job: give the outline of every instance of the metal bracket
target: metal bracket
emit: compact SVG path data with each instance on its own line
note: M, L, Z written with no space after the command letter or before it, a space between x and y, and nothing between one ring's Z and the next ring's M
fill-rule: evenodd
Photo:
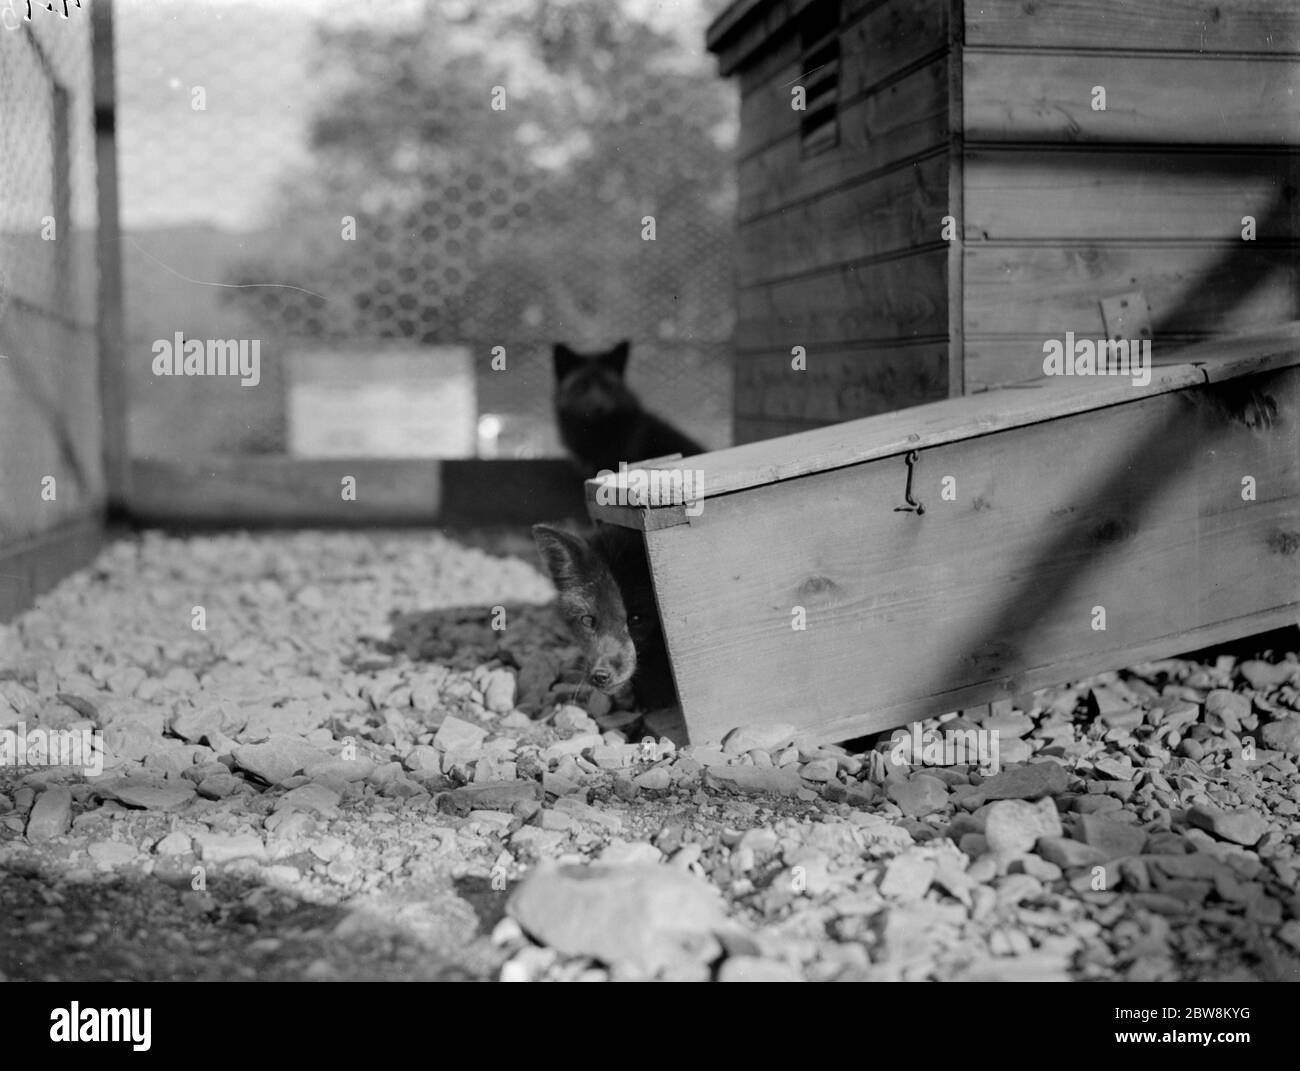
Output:
M919 451L913 450L906 455L905 459L907 466L907 479L905 489L905 500L907 505L900 507L895 507L894 512L915 512L918 516L923 515L925 511L924 506L914 499L912 491L914 468L919 459Z
M1100 302L1107 338L1112 341L1152 339L1152 329L1149 306L1143 291L1139 289L1102 298Z

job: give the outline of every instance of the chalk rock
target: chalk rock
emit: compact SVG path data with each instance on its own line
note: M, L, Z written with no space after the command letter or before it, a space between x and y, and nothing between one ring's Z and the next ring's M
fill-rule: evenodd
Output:
M591 957L609 965L627 967L647 976L682 964L706 962L716 956L719 947L715 934L730 927L721 900L712 887L681 868L651 864L612 867L601 865L582 866L566 864L557 866L543 865L528 876L511 897L506 910L532 937L566 955Z
M1030 764L1010 769L987 780L978 787L978 794L986 801L1013 799L1032 800L1051 795L1056 795L1066 791L1069 779L1065 770L1053 761Z
M1034 804L1018 799L999 800L991 805L986 817L984 834L990 851L999 856L1014 857L1032 850L1040 837L1053 837L1062 835L1062 827L1055 803L1051 798L1046 798Z
M218 864L241 858L251 858L261 861L266 857L265 847L260 837L255 833L227 834L208 832L202 832L195 835L193 839L195 852L204 863Z
M789 767L714 766L707 769L707 778L712 782L720 784L742 793L755 795L770 794L789 796L797 795L804 785L797 769Z
M905 781L890 781L887 791L887 797L897 804L907 817L920 818L943 809L948 804L948 789L942 780L925 774L917 774Z
M1268 830L1268 823L1259 813L1249 810L1227 812L1204 806L1194 806L1188 813L1188 823L1212 833L1217 838L1247 847L1254 846Z
M46 841L66 833L70 826L72 797L69 789L61 787L50 787L35 801L28 819L26 833L29 840L34 843Z

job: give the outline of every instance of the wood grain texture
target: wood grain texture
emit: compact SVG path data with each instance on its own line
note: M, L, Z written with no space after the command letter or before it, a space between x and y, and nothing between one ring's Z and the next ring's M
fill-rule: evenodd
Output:
M783 138L793 138L798 145L800 122L806 112L797 110L792 106L795 98L792 91L799 83L801 70L796 52L794 58L774 71L768 80L742 97L739 114L739 133L736 151L738 159L743 159Z
M1295 620L1300 604L1300 458L1295 415L1300 409L1300 367L1293 366L1221 385L1196 385L922 448L914 488L927 513L899 513L906 471L900 457L883 459L711 500L692 523L651 533L648 540L661 610L691 741L715 740L736 724L784 720L825 739L842 739L1151 657L1159 657ZM1236 401L1242 395L1268 400L1273 424L1251 423ZM1241 474L1248 471L1258 479L1259 501L1241 501ZM956 501L940 499L941 480L955 479ZM805 608L807 629L791 629L793 607ZM1105 631L1092 628L1098 605L1106 610Z
M794 434L825 425L820 422L810 421L799 421L792 418L766 418L745 416L738 413L733 422L733 440L738 445L747 444Z
M967 335L964 354L967 392L974 393L1004 387L1031 389L1056 389L1056 385L1043 375L1044 343L1048 337L1062 337L1064 332L1015 336ZM1158 367L1179 364L1185 348L1203 340L1205 336L1162 336L1153 343L1153 361ZM1097 339L1103 335L1093 332L1079 332L1076 337Z
M710 499L746 489L943 445L980 435L1041 423L1151 397L1205 383L1208 375L1222 379L1252 371L1275 370L1300 364L1300 322L1164 354L1169 364L1153 369L1149 384L1137 387L1128 376L1056 377L1044 388L950 398L905 410L819 428L774 441L756 442L695 456L682 463L704 470L704 496ZM1038 360L1041 369L1042 349L1039 339Z
M1278 59L1096 54L1014 53L968 49L963 53L964 129L967 141L1115 142L1151 146L1175 144L1293 146L1300 142L1300 57ZM1105 87L1106 110L1093 110L1092 87Z
M813 0L741 0L728 6L707 28L705 42L708 49L718 55L719 71L722 76L732 75L739 67L752 65L755 57L767 48L773 36L782 32L791 22L796 13Z
M899 341L914 337L947 336L946 250L941 249L855 266L845 266L791 280L741 289L737 299L736 348L745 351L844 343L858 340Z
M803 160L797 132L755 154L741 160L738 166L738 217L743 223L761 214L814 197L845 183L888 168L946 143L947 131L947 81L945 61L937 61L857 101L844 106L839 117L840 142L837 148Z
M841 34L841 99L851 99L927 57L946 51L948 44L948 21L950 0L893 0L868 11L864 16L846 27Z
M736 281L742 288L848 262L936 243L941 239L941 221L947 210L947 158L936 157L827 194L739 226Z
M1052 150L967 150L964 158L965 214L963 232L966 241L1025 239L1167 239L1241 241L1244 216L1255 217L1257 240L1300 240L1300 154L1223 154L1162 151L1102 152L1063 148Z
M943 398L947 391L947 346L941 342L889 346L866 346L842 350L808 352L804 371L792 369L789 351L744 356L736 362L735 407L737 419L789 420L788 431L803 430L810 425L852 420Z
M1146 49L1156 51L1293 53L1300 51L1300 7L1291 0L1032 0L964 0L965 32L967 46L988 45L1074 49Z
M1125 243L1091 243L1054 246L970 244L964 254L965 330L966 334L1036 334L1056 336L1066 330L1105 334L1099 301L1103 297L1140 288L1149 303L1156 339L1166 334L1224 334L1300 319L1300 250L1240 241L1236 242L1144 246Z
M70 573L89 564L97 554L103 542L103 522L97 515L71 521L0 551L0 623L7 622L32 605L39 596L52 588Z
M1201 338L1160 335L1153 345L1153 361L1166 375L1173 365L1194 366L1212 381L1277 367L1293 359L1296 335L1295 324L1291 325L1224 338ZM973 338L968 341L966 358L973 390L1004 386L1023 386L1033 383L1033 389L1058 389L1058 384L1048 381L1042 374L1044 336L1037 335L1018 338Z

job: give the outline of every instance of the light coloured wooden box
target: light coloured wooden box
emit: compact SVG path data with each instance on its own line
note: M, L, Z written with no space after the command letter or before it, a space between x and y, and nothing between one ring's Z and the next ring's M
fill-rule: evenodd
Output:
M680 700L692 742L717 739L735 725L787 721L825 739L843 739L1147 659L1164 657L1300 621L1300 323L1185 349L1176 364L1157 367L1145 388L1116 377L1058 379L1041 386L957 398L657 465L656 469L700 472L702 493L694 503L610 504L645 473L586 483L589 511L596 520L643 529ZM911 495L924 512L904 511L910 453L915 452Z
M1159 355L1191 343L1300 318L1300 3L1291 0L735 0L708 29L708 45L740 92L735 426L736 442L747 442L1041 376L1042 340L1069 331L1092 337L1150 331ZM792 348L806 350L807 371L791 371ZM795 89L806 92L804 111L793 108Z

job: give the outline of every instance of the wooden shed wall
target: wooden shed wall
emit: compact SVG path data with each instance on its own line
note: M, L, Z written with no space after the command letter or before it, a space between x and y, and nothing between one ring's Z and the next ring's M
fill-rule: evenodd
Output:
M1038 0L964 0L964 46L961 57L963 156L963 316L966 390L1040 377L1043 340L1069 331L1095 338L1105 334L1100 298L1139 289L1149 302L1156 358L1179 343L1300 318L1300 152L1300 6L1289 0ZM1106 110L1092 108L1092 87L1106 89ZM1244 216L1256 219L1256 240L1242 240Z
M803 70L798 16L811 5L794 0L770 9L750 42L777 28L740 66L741 138L739 153L739 251L736 347L736 442L746 442L944 397L948 388L948 251L938 229L949 195L949 0L844 0L840 8L839 141L833 148L805 157L799 127L804 114L791 108L791 89L815 72ZM797 345L807 349L807 371L791 369L791 350Z

